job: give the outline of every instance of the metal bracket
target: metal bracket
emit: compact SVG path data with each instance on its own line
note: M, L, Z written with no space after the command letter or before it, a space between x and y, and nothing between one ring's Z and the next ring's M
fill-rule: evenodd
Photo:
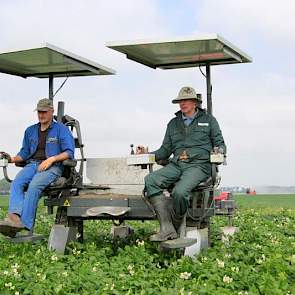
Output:
M15 237L11 238L7 237L6 240L9 241L13 243L19 243L30 242L32 243L46 239L44 235L36 234L32 233L34 232L30 232L26 234L18 233L17 233Z

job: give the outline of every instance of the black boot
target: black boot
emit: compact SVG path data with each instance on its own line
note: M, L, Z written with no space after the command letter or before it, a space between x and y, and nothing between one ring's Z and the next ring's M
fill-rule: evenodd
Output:
M160 224L160 232L151 236L150 241L156 242L160 242L168 240L177 238L177 234L174 227L172 223L171 214L169 206L170 201L168 198L161 194L161 195L150 198L150 201L155 210L158 219Z

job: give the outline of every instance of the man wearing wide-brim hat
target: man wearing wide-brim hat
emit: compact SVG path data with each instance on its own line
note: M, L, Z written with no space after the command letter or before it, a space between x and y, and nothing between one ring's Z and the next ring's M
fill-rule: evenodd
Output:
M38 114L39 123L33 125L27 128L24 135L22 147L18 154L14 157L10 157L9 154L2 152L2 157L6 157L10 163L19 163L25 161L26 165L16 176L11 185L10 190L10 199L8 216L5 220L0 222L0 233L12 237L18 232L24 229L31 230L34 225L38 202L42 191L62 174L63 167L61 163L65 160L74 158L74 139L69 129L64 125L53 120L54 109L52 100L45 98L39 101L35 110Z
M197 185L208 178L211 174L210 152L216 147L221 152L226 152L226 148L222 134L217 121L214 117L198 107L198 97L195 91L192 87L182 87L176 99L172 99L172 103L179 104L180 110L176 113L176 117L171 120L168 124L163 142L160 148L152 153L155 154L156 161L167 160L173 153L173 157L169 159L169 164L162 168L149 174L145 178L145 189L150 201L154 208L160 223L160 232L150 237L151 241L163 241L177 238L177 232L179 227L186 215L189 203L190 193ZM172 192L173 204L172 210L169 209L169 199L163 195L163 190L171 186L175 184ZM140 146L137 149L137 153L142 153L144 147Z

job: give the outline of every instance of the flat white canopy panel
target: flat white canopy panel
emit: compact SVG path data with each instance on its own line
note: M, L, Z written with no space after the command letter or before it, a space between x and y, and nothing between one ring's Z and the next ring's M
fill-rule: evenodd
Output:
M106 46L122 53L126 54L127 58L138 62L150 67L155 68L168 69L203 66L209 63L212 65L253 62L251 58L232 44L216 34L209 34L205 35L200 35L193 38L187 39L159 40L160 41L144 40L134 41L108 42Z
M58 77L85 76L98 75L106 75L115 74L115 71L111 69L74 54L47 43L45 45L35 48L13 51L0 53L0 72L25 77L29 77L48 78L49 76Z

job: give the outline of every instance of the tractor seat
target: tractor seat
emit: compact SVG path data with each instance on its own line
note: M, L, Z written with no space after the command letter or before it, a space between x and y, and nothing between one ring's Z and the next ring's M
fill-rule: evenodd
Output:
M210 177L209 177L204 181L199 184L193 191L196 191L205 189L213 185L213 180L211 175Z
M59 177L47 187L45 189L43 192L48 192L48 190L57 189L59 189L65 186L67 182L67 178L63 176L62 176L60 177ZM68 169L75 168L77 164L77 160L73 159L67 159L62 162L63 167L64 165L65 170ZM15 164L17 167L23 167L28 163L25 161L21 162L19 162ZM27 188L26 186L25 191ZM63 175L65 172L64 170L64 172Z
M65 160L62 162L63 166L67 167L71 167L72 168L76 167L77 163L77 160L73 159L68 159L66 160Z
M68 179L64 176L64 174L63 172L63 176L59 177L49 185L46 189L46 190L51 189L60 188L64 187L67 183ZM64 160L62 163L65 169L74 168L77 164L77 160L71 159L67 159L69 160Z
M66 184L67 180L65 177L58 177L57 179L48 186L48 188L62 187Z

